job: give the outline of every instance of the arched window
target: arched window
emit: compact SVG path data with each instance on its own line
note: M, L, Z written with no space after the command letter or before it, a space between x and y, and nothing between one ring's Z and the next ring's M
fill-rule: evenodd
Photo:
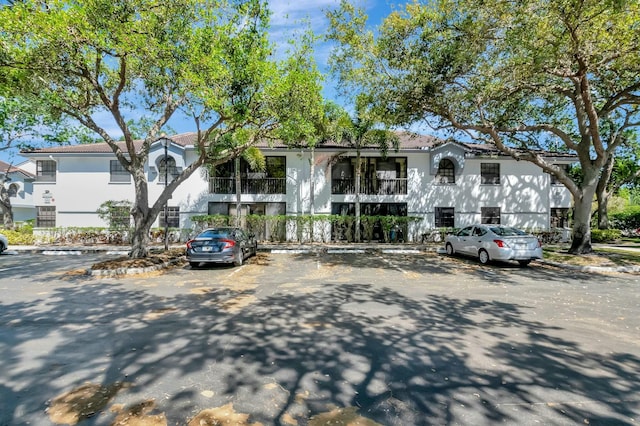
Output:
M18 185L15 183L11 183L13 184L10 184L7 191L9 197L16 197L19 189Z
M159 174L159 183L165 183L165 171L166 169L166 174L169 182L176 178L179 173L176 166L176 162L174 158L170 156L166 157L166 159L163 157L160 159L158 168Z
M453 162L449 159L444 159L440 160L437 171L436 176L436 182L442 184L451 184L455 183L455 166Z

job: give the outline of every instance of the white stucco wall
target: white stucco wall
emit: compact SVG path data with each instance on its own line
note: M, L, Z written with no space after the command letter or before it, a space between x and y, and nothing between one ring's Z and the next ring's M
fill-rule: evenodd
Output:
M437 151L437 158L424 149L389 154L389 157L402 157L407 159L407 194L383 195L360 195L361 203L406 203L409 216L423 219L412 226L411 234L415 236L435 227L434 217L435 207L453 207L455 211L455 226L459 227L480 221L482 207L500 207L502 224L530 228L546 229L549 224L549 208L554 207L571 207L571 198L565 187L550 184L549 176L531 163L503 157L488 158L466 157L459 145L449 144ZM57 162L57 180L51 183L35 182L33 192L33 205L51 205L56 207L56 225L60 227L106 226L95 211L107 200L135 200L133 183L110 183L110 161L116 157L108 154L76 155L65 154L54 157ZM356 195L342 194L331 194L331 166L327 163L339 152L325 150L315 151L314 176L310 176L310 150L280 150L266 149L265 156L286 156L286 194L243 194L243 203L286 203L286 213L292 215L309 214L311 210L311 180L314 180L314 214L331 214L331 203L353 203ZM236 203L236 194L210 194L206 174L197 169L174 193L168 205L180 207L181 227L191 228L190 216L207 214L209 202ZM157 199L164 187L157 173L157 164L164 155L163 147L156 145L150 154L149 165L146 169L150 204ZM451 158L456 160L456 180L454 184L439 184L435 179L437 164L441 158ZM500 185L481 185L480 163L500 163ZM179 168L183 168L196 159L195 152L173 144L168 150ZM380 157L374 152L368 152L364 156Z

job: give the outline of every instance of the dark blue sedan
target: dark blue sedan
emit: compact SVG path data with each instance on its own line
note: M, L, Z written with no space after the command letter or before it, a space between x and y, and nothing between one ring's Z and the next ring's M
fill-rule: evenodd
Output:
M203 231L193 239L189 240L186 244L186 257L191 267L196 267L203 263L228 263L238 266L242 265L245 259L256 254L257 250L257 242L253 234L250 234L240 228L226 227L210 228Z

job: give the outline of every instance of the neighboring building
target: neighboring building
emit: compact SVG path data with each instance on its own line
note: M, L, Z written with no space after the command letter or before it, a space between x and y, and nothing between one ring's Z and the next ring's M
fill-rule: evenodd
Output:
M0 178L8 192L9 198L11 203L14 221L16 223L32 220L36 218L36 210L34 206L33 193L33 184L35 177L32 169L35 164L28 161L15 166L0 160ZM0 221L4 220L0 212Z
M550 176L530 162L517 161L489 146L437 140L431 137L400 133L400 151L391 150L385 159L377 149L362 149L361 211L363 215L397 215L419 217L409 233L414 237L435 228L464 226L476 222L495 223L542 230L566 225L572 198L567 189L554 183ZM241 161L242 214L272 215L277 214L297 215L310 214L312 201L314 214L354 214L354 174L355 152L339 145L325 144L314 151L315 173L310 177L311 150L296 148L260 146L267 160L266 172L253 172ZM95 211L106 201L134 200L134 188L131 177L122 167L107 144L98 144L52 147L21 153L36 163L36 174L33 193L38 227L74 227L107 226ZM190 228L192 215L213 214L235 214L236 203L234 165L233 161L216 168L211 176L203 170L195 173L175 191L169 203L168 220L171 227ZM194 146L195 133L172 136L166 161L160 141L153 143L145 171L148 179L150 201L156 200L164 186L165 166L169 179L197 158ZM576 161L575 157L564 154L547 153L547 158L557 164L569 164ZM164 226L164 211L158 219L158 226ZM310 180L314 181L314 195L310 194Z

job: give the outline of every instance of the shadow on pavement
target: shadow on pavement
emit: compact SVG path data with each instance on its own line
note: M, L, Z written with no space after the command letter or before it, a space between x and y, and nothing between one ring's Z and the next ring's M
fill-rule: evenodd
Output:
M359 413L383 425L520 423L528 415L559 415L566 423L631 424L630 418L637 416L640 390L640 359L636 355L612 352L606 356L583 350L576 342L553 335L562 328L528 319L527 307L510 303L430 296L410 298L391 290L362 283L337 285L328 283L316 292L279 294L256 298L254 290L208 289L198 293L164 297L122 287L119 283L87 281L78 286L57 289L47 296L45 308L35 302L0 304L0 343L3 383L0 387L0 424L21 424L24 418L46 417L47 401L88 381L105 386L128 381L132 387L116 396L112 402L155 400L170 424L184 424L199 410L234 402L237 410L251 415L251 421L282 426L290 418L304 426L311 416L339 407L358 407ZM398 265L418 272L443 271L451 262L435 257L421 266L398 258ZM106 409L81 424L107 424L114 417ZM525 271L551 281L553 272L533 267ZM243 298L252 302L233 310ZM492 272L500 274L499 268L489 267Z

